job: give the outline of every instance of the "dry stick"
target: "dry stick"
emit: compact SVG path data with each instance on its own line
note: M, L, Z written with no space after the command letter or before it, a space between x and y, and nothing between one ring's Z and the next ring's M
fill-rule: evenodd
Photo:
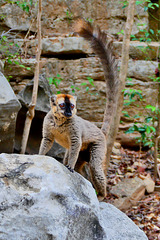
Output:
M157 177L157 164L158 166L157 162L158 150L158 145L160 138L160 136L155 136L154 147L154 180L156 183ZM158 125L158 129L156 133L156 134L160 133L159 130L160 130Z
M158 98L157 103L158 101L158 111L157 116L158 120L158 124L156 128L156 131L154 145L154 179L156 183L157 175L157 165L158 149L158 145L160 138L160 111L159 113L160 109L160 83L159 81L158 94ZM160 73L160 63L158 63L158 69ZM159 50L157 55L158 57L159 52Z
M157 176L157 172L158 168L157 170L158 165L157 163L158 149L158 145L160 138L160 112L159 114L160 108L160 84L159 82L158 95L158 124L156 130L155 142L153 143L155 144L154 149L154 179L156 183ZM160 48L158 48L157 53L158 68L159 72L159 77L160 75ZM159 10L159 14L158 29L160 29L160 7ZM155 186L155 190L158 190L160 189L156 189L156 188ZM160 37L159 35L159 39L160 41Z
M109 161L110 161L110 157L114 143L118 130L121 114L123 106L123 93L122 91L125 87L125 82L127 75L128 65L129 55L129 51L130 37L133 24L134 20L135 2L135 0L130 0L129 2L125 30L123 41L122 50L122 54L121 63L119 79L120 78L119 94L117 108L117 112L116 112L114 120L111 126L107 144L107 167L106 171L108 169Z
M32 99L30 104L29 105L28 110L26 116L25 124L22 139L21 150L21 154L24 154L26 150L27 143L29 135L31 124L35 114L35 105L36 105L38 89L39 73L40 58L41 52L41 23L42 5L42 0L39 0L38 14L37 19L37 33L38 43L36 57L36 63L35 70L34 83L32 95Z

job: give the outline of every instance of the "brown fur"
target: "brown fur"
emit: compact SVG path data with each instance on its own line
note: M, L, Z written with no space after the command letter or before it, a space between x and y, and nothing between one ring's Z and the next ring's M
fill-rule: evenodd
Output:
M81 173L85 163L88 162L91 174L91 180L98 194L98 197L101 201L106 195L106 178L104 172L104 164L106 153L106 139L116 106L118 84L117 73L117 66L113 57L110 45L107 41L106 35L97 28L94 29L90 24L82 20L78 20L75 26L76 32L90 42L93 49L100 59L103 67L107 88L106 92L107 94L107 100L104 121L102 128L102 130L98 128L93 124L81 118L76 115L76 99L71 95L66 94L54 95L51 99L51 111L45 116L43 127L43 137L40 148L39 154L46 154L53 144L54 140L66 149L66 151L63 162L71 171L74 169Z

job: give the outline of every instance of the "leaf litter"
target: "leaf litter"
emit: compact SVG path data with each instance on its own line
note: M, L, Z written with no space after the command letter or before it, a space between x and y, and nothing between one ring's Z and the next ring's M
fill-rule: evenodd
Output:
M118 197L110 193L110 189L119 182L126 178L133 178L137 176L141 177L150 174L151 177L153 177L154 165L154 159L152 150L145 152L139 152L131 150L121 148L119 156L112 154L110 164L108 171L108 194L106 198L106 202L112 203ZM142 230L145 232L149 240L160 240L160 191L154 191L153 193L149 194L146 193L140 201L138 201L136 206L133 206L129 209L125 211L126 215ZM156 182L156 186L160 186L160 180L158 175Z

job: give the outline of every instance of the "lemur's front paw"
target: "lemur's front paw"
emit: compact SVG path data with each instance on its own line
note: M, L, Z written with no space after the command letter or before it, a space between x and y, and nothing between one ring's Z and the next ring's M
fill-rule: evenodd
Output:
M74 171L74 169L73 169L68 165L65 166L67 167L69 171L73 173Z

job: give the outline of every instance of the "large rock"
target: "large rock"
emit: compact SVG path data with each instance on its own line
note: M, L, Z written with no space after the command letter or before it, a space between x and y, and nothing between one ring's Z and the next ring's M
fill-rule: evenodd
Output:
M64 81L68 80L72 81L72 77L74 81L77 80L86 80L87 77L92 77L95 81L97 80L104 81L104 76L102 68L100 61L97 57L86 57L88 58L72 59L64 59L64 60L53 58L46 59L44 58L41 59L43 67L41 71L46 73L47 77L53 76L56 77L59 73ZM155 61L151 61L137 60L137 61L130 59L128 65L128 73L127 77L134 78L144 81L151 81L151 77L155 77L155 70L158 66L158 63ZM21 59L20 63L22 64L27 68L22 68L21 66L14 64L10 64L6 63L5 70L4 68L5 75L10 76L14 79L18 78L20 82L20 80L33 77L34 73L36 59ZM121 62L119 59L118 66L120 66Z
M14 30L18 30L27 31L29 29L31 22L31 16L29 17L21 8L16 5L18 4L10 4L3 0L1 2L0 14L4 17L0 20L4 19L3 20L3 25Z
M136 178L127 178L120 182L116 185L112 187L111 192L112 194L117 196L118 197L114 202L113 204L121 210L124 210L122 211L129 209L132 205L136 205L139 200L143 197L145 192L146 186L144 181L138 177L134 177Z
M135 41L132 41L130 42L129 57L136 60L156 60L157 58L157 52L160 46L160 43L158 42L151 42L151 43ZM113 42L114 50L114 54L115 52L116 56L120 56L121 58L122 52L122 48L123 42L121 42L115 41L117 42Z
M42 40L42 55L47 55L51 56L54 55L67 54L82 54L91 53L93 52L89 46L88 46L89 44L83 38L73 37L54 37L50 38L47 38Z
M78 0L69 0L65 1L59 0L53 2L48 0L42 2L42 31L43 35L51 36L56 35L67 33L72 30L72 22L74 22L77 17L82 17L91 21L94 21L94 23L99 25L101 28L106 30L113 34L116 34L121 31L124 27L126 18L126 14L127 8L123 8L123 3L118 0L111 1L101 0L84 1ZM6 26L15 30L27 31L29 28L32 32L36 32L36 21L35 21L37 14L37 5L35 0L33 0L32 7L28 1L29 11L28 15L26 12L21 10L18 4L11 4L3 0L2 1L0 11L1 16L5 16L2 20L2 24ZM143 5L137 5L136 8L134 20L135 24L134 24L132 33L137 35L141 33L140 30L147 29L148 25L148 12L144 10ZM141 24L138 28L137 25L139 22L139 17L141 21ZM23 7L23 5L20 6Z
M0 90L0 137L0 152L12 153L13 151L14 145L15 129L17 114L21 106L13 91L4 75L0 72L0 85L1 83Z
M104 203L99 203L94 190L89 182L76 172L72 173L64 166L53 159L45 156L15 155L0 154L0 185L1 189L0 194L0 239L7 240L18 240L35 239L44 240L53 239L60 240L65 239L76 240L92 240L90 239L105 240L109 239L116 240L143 240L147 239L146 235L123 213L110 204Z
M67 57L71 59L72 57L76 58L77 56L82 57L86 55L87 54L94 54L94 53L88 42L81 37L69 36L63 36L59 37L53 37L43 38L42 41L42 56L47 56L51 57L51 56L55 57L55 56L63 58ZM160 45L158 42L150 42L150 43L135 41L131 41L130 44L129 54L130 58L137 60L149 60L149 61L158 59L157 58L157 52ZM38 45L37 40L26 40L27 47L27 53L30 55L36 55L37 43ZM121 41L114 41L113 44L113 51L116 57L121 57L122 53L122 48L123 42ZM15 38L14 43L19 45L20 48L22 45L24 43L22 39L16 39ZM21 52L23 50L22 46Z
M52 94L52 92L47 79L42 75L39 75L38 90L37 102L36 103L35 110L47 113L50 109L50 97ZM34 83L34 79L27 84L23 90L19 92L18 97L21 102L24 106L28 107L31 102L32 98L33 87ZM42 100L43 98L43 102Z

